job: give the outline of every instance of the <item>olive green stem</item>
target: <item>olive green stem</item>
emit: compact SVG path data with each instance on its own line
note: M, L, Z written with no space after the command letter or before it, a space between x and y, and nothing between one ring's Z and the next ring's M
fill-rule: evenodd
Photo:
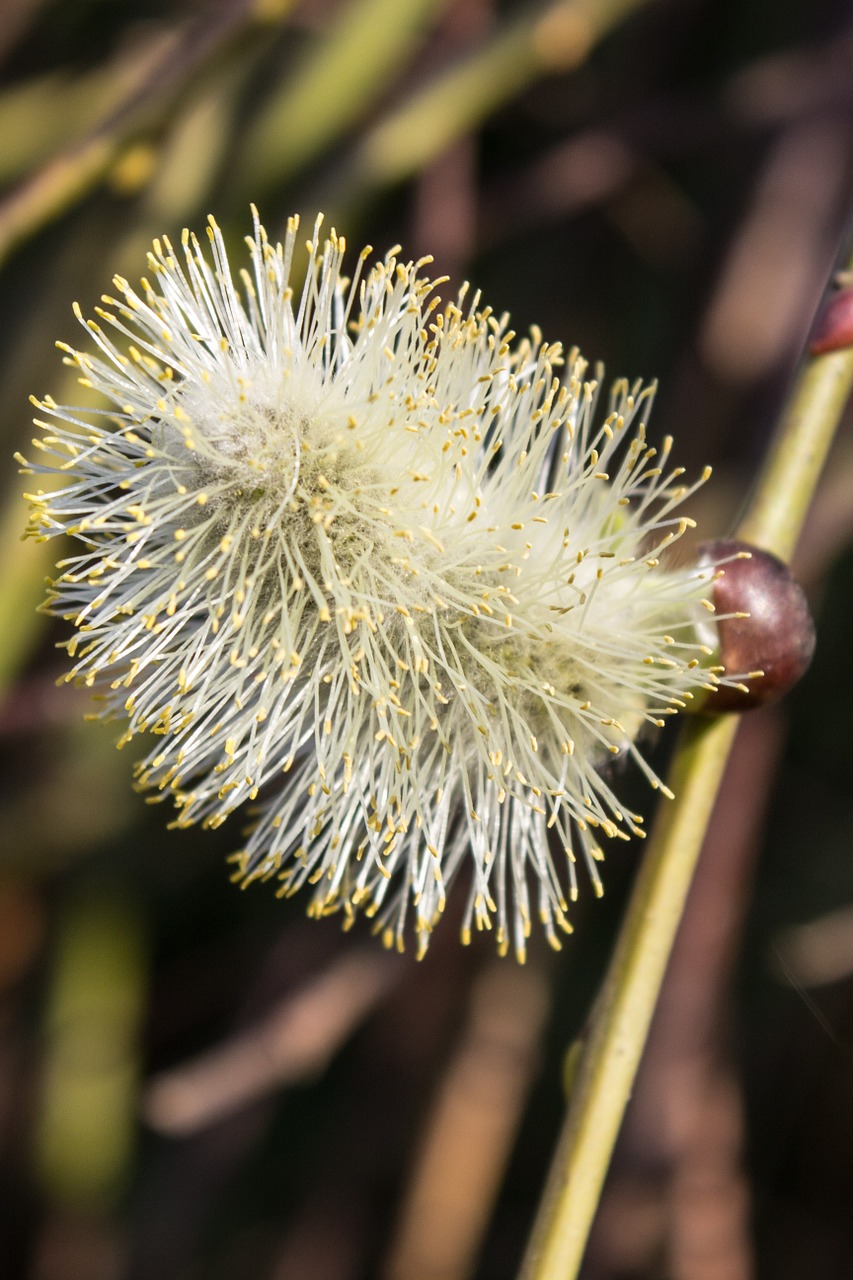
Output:
M238 155L235 187L252 191L265 191L281 184L338 138L409 62L412 52L446 4L448 0L352 0L330 27L329 35L284 83L247 130Z
M697 719L687 723L673 771L672 787L678 799L661 808L646 857L642 864L610 967L598 999L570 1089L570 1103L522 1275L525 1280L569 1280L577 1274L611 1154L630 1093L706 827L737 725L736 718Z
M197 20L173 31L163 40L159 56L152 60L143 47L138 58L139 81L130 73L130 88L125 98L90 128L86 135L47 162L0 201L0 264L14 249L75 204L98 184L121 153L127 142L163 113L195 73L208 64L263 11L262 0L217 0ZM291 0L278 0L282 15Z
M845 349L812 359L804 367L784 414L765 466L738 532L739 537L772 552L784 560L791 558L837 427L853 386L853 351Z
M489 114L549 72L565 72L581 65L611 30L649 0L548 0L535 4L499 28L468 55L426 83L367 132L354 149L350 164L356 186L363 190L402 182L433 161L447 148L480 124Z
M605 980L581 1045L569 1051L574 1061L568 1111L521 1274L524 1280L572 1280L578 1273L610 1158L639 1063L712 809L737 727L737 716L689 720L674 755L671 784L676 798L660 809ZM787 559L793 550L853 382L853 348L808 360L796 383L748 511L737 534Z

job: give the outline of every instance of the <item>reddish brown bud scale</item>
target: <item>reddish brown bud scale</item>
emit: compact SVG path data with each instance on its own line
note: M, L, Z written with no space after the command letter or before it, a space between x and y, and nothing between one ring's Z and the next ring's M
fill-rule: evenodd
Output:
M717 624L720 646L720 660L730 677L760 671L764 674L743 680L744 689L723 685L710 695L701 709L711 714L724 711L739 712L770 703L784 695L808 669L815 648L815 629L809 606L802 588L782 561L768 552L736 540L720 540L703 544L700 559L710 563L724 561L714 582L713 601L718 614L749 615L724 617Z
M839 290L825 302L818 316L809 346L809 350L812 355L818 355L837 350L853 345L853 287L848 287Z

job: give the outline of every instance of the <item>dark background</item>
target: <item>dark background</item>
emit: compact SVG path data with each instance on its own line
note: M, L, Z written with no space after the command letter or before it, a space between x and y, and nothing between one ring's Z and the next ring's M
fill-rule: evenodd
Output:
M28 393L75 398L53 342L80 341L70 302L90 311L116 271L137 280L150 239L216 215L237 257L253 200L273 236L290 212L323 210L351 242L432 254L451 291L469 278L492 307L606 364L609 376L661 378L652 431L676 436L676 456L693 474L710 462L716 473L694 504L702 537L729 534L758 469L823 291L846 245L853 178L853 7L838 0L602 0L534 6L499 0L322 0L171 4L139 0L5 0L0 7L0 387L6 468L0 524L0 1276L41 1280L507 1280L516 1273L562 1113L562 1061L594 998L639 853L633 845L612 850L602 903L582 894L574 934L559 957L537 944L525 969L494 958L489 938L461 948L451 906L424 962L385 954L366 928L305 921L303 902L230 885L226 860L239 830L169 832L167 811L133 794L131 755L113 750L116 727L84 723L87 695L63 684L62 628L35 613L55 548L19 541L26 517L11 452L30 448ZM796 558L820 624L815 665L787 703L744 720L586 1260L589 1280L847 1280L853 1273L853 791L850 750L853 703L853 444L846 424ZM625 778L642 810L652 805L640 782Z

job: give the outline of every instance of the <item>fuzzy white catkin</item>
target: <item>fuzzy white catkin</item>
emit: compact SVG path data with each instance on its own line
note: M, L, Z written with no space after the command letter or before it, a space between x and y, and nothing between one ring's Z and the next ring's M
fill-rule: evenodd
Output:
M89 328L90 351L63 350L106 407L87 411L41 399L37 462L21 459L28 474L50 477L33 495L32 534L46 538L70 534L77 547L51 589L49 608L74 624L69 675L99 692L104 715L128 720L122 743L146 732L156 743L138 769L139 785L174 798L178 825L218 825L239 806L255 822L236 862L240 880L275 877L282 893L312 884L311 911L375 914L386 941L401 943L411 921L423 952L455 874L467 866L468 899L462 934L494 924L498 946L523 958L535 911L555 946L577 892L576 859L585 861L599 893L600 837L642 835L642 818L622 807L603 768L614 755L629 754L658 788L635 739L718 679L697 636L714 567L668 568L662 554L691 523L676 510L693 489L669 463L670 441L650 448L640 419L652 393L617 382L602 412L583 360L533 333L521 341L474 296L442 304L421 263L361 253L352 281L342 275L345 241L334 232L321 244L319 218L303 261L295 218L281 244L271 244L256 215L248 269L234 282L221 233L211 218L208 251L185 232L181 252L156 241L139 291L120 278Z

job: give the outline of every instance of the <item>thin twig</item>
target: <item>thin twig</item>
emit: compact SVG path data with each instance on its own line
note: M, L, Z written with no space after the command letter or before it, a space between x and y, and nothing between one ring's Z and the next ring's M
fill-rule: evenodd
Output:
M385 995L401 974L395 957L357 952L349 953L281 1002L263 1021L190 1062L161 1073L147 1085L143 1106L148 1122L161 1132L182 1135L200 1130L275 1089L319 1074L348 1035Z
M630 1093L708 821L737 727L737 717L688 721L676 752L671 775L675 801L660 809L605 981L594 1011L588 1035L570 1057L577 1060L566 1118L522 1272L523 1280L572 1280L577 1275L615 1140ZM853 383L853 349L809 360L796 385L739 535L787 558L794 546Z
M165 41L162 54L140 84L134 85L124 100L91 128L81 140L51 159L0 202L0 263L12 250L89 192L107 171L128 139L141 129L154 111L163 111L171 99L206 62L241 31L259 5L257 0L217 0L189 25L173 31ZM287 8L286 0L279 0L282 13Z
M366 133L354 149L348 165L354 187L361 192L400 182L412 176L481 123L488 115L549 72L565 72L583 64L592 50L611 30L650 0L598 0L593 6L578 0L552 0L536 5L499 28L468 55L449 67L393 109Z

